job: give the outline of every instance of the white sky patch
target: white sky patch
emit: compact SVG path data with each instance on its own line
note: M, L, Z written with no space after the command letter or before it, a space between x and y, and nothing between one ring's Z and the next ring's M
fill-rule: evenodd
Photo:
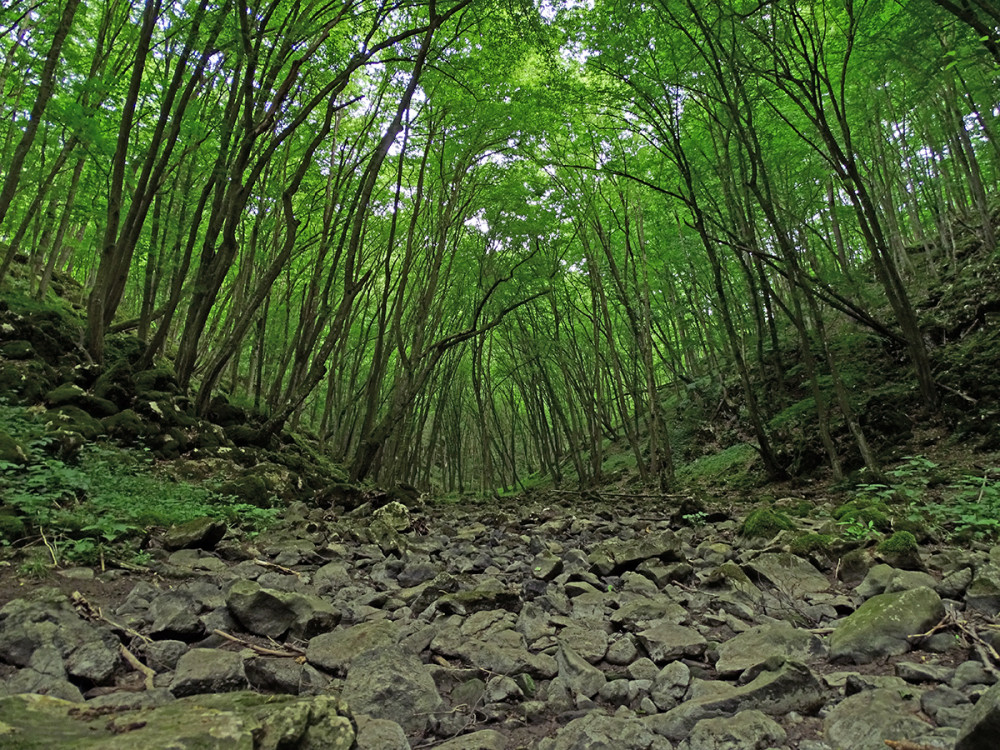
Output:
M490 227L485 218L485 212L481 210L463 222L465 226L474 229L484 235L489 233Z

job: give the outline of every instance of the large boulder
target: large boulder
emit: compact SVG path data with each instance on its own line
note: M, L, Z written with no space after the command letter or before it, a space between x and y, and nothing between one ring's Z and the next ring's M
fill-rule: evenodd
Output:
M313 594L280 591L261 587L257 582L249 580L238 580L230 587L226 597L226 605L239 623L251 633L275 638L279 638L287 633L295 638L307 639L333 629L340 620L340 615L329 602Z
M137 748L186 748L202 750L276 750L293 747L299 750L351 750L355 745L355 728L347 706L332 696L318 696L307 699L239 692L219 695L200 695L179 699L158 707L135 710L117 710L109 714L100 710L81 710L77 704L42 695L19 695L0 699L0 747L22 750L44 750L73 747L77 750L133 750Z
M862 604L856 611L841 622L830 637L830 659L861 664L868 663L882 657L900 655L909 651L912 645L912 636L926 632L944 617L944 607L938 594L926 586L908 591L876 595Z
M785 622L755 626L723 643L718 648L719 658L714 668L721 674L726 675L738 674L773 657L778 656L791 660L806 662L825 653L822 641L816 636L805 630L796 628Z
M415 656L393 647L366 650L352 661L342 692L342 697L354 712L396 722L409 733L420 733L426 729L432 716L443 704L429 668Z
M778 723L760 711L754 710L742 711L731 717L720 717L701 720L696 724L689 737L678 746L678 750L761 750L782 746L786 740L786 733Z
M920 707L920 700L910 697L902 697L899 690L877 689L855 694L847 698L831 710L824 720L824 733L828 744L835 748L849 748L853 750L885 750L885 740L916 739L933 728L917 717Z
M1000 683L992 687L983 694L975 705L970 715L961 728L954 750L995 750L1000 736Z
M604 748L618 750L650 750L663 747L662 741L635 715L627 712L610 716L594 711L574 720L558 731L554 738L541 740L538 750L579 750Z

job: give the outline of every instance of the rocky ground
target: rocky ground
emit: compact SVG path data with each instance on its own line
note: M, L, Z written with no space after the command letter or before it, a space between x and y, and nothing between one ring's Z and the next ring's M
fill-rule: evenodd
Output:
M807 521L770 539L740 535L741 514L729 511L671 515L679 500L598 502L566 495L550 495L503 506L363 506L347 514L292 505L280 526L249 544L227 539L224 528L208 523L168 532L149 570L65 570L46 582L25 584L5 570L0 593L0 748L210 748L280 750L291 748L391 750L395 748L688 750L938 748L996 748L1000 731L996 614L1000 611L1000 547L939 548L882 559L871 549L790 554L788 541L822 525Z

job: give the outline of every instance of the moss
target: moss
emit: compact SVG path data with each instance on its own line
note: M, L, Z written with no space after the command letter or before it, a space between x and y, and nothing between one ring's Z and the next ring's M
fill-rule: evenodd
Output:
M793 554L802 556L813 552L820 551L824 552L829 551L835 539L834 535L813 533L807 533L798 537L791 542L789 549Z
M26 528L23 520L18 516L4 509L0 509L0 540L5 540L9 542L15 541L23 537L26 532Z
M907 531L897 531L890 537L879 544L877 548L879 552L897 554L914 552L918 550L918 545L915 536L911 533Z
M771 538L781 531L794 529L794 525L790 519L782 513L765 508L761 508L751 512L744 522L741 532L744 536L755 538L763 537Z
M868 498L857 498L837 508L833 514L834 518L843 523L854 523L864 526L869 526L881 532L888 532L892 527L888 507L880 500Z

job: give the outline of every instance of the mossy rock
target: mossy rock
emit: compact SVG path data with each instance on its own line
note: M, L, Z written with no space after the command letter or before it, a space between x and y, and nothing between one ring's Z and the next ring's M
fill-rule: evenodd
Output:
M93 391L95 396L111 401L116 404L119 408L124 409L130 406L134 393L134 386L131 376L131 366L126 362L117 362L100 375L94 383Z
M789 551L793 554L801 556L806 556L817 552L828 553L831 549L835 541L835 537L827 534L811 533L806 533L794 539L789 546Z
M838 578L848 585L855 586L863 580L872 566L872 560L868 550L859 547L849 551L842 556L838 566Z
M26 451L21 444L5 431L0 430L0 462L22 465L28 463L28 456Z
M52 407L74 406L81 409L94 417L101 418L113 415L119 411L117 405L109 400L86 393L80 386L71 383L67 383L50 390L45 397L46 403Z
M161 366L137 372L133 378L136 395L149 400L155 400L163 395L176 393L179 389L173 368L168 366Z
M865 509L873 508L884 514L889 514L890 510L883 500L875 498L865 497L861 496L839 506L832 513L833 517L838 520L853 520L855 514L859 511Z
M35 352L30 342L22 339L23 340L17 340L5 342L0 347L0 352L6 358L10 360L26 360L35 356Z
M109 434L119 440L126 443L133 443L139 439L153 433L150 425L145 421L132 409L125 409L117 414L103 419L102 423Z
M271 508L273 494L269 489L263 477L256 474L248 474L241 477L221 483L216 489L219 494L234 496L241 502L262 508Z
M95 418L79 407L71 405L65 405L49 410L46 415L47 423L59 430L77 432L88 440L94 440L106 433L106 429L100 420Z
M54 369L42 360L38 359L30 359L25 361L15 362L0 362L0 395L24 404L34 404L43 400L44 394L50 390L56 377Z
M878 553L893 567L910 570L922 568L919 552L919 546L915 536L908 531L896 531L893 535L880 543L877 547Z
M227 399L221 395L217 395L212 400L207 415L209 420L224 427L235 425L245 425L248 419L248 414L243 408L229 403Z
M794 523L784 514L767 508L760 508L750 513L745 520L741 529L741 533L748 538L764 538L771 539L781 531L795 529Z

